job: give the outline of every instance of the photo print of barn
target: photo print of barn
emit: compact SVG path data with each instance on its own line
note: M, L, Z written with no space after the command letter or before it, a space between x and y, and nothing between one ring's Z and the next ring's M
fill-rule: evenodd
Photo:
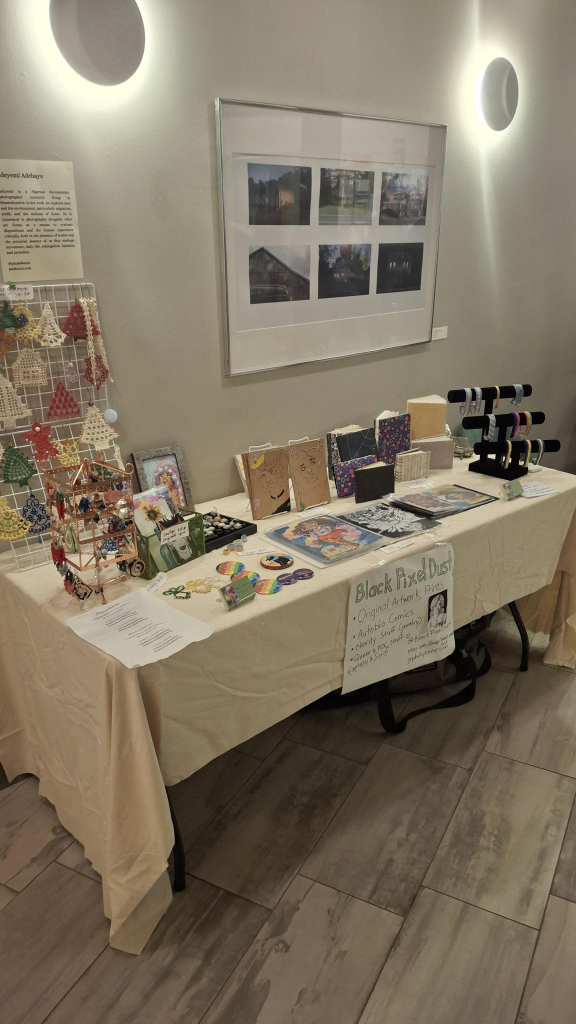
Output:
M428 188L428 174L424 172L386 172L382 173L382 183L379 225L423 225L426 220Z
M254 225L310 225L311 184L312 172L310 167L300 166L248 163L249 224Z
M268 248L261 246L249 248L249 259L250 304L261 303L306 300L310 299L310 246L272 246Z

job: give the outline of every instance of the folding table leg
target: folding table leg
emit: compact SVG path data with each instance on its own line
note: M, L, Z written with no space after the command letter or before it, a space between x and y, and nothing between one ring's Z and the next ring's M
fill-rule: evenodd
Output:
M518 629L522 646L522 651L520 667L520 671L527 671L529 666L529 640L527 632L520 613L515 602L510 602L508 606Z
M169 805L172 823L174 831L174 845L173 849L174 873L173 890L176 892L184 891L186 887L185 870L185 852L182 837L178 823L168 790L166 788L166 793Z

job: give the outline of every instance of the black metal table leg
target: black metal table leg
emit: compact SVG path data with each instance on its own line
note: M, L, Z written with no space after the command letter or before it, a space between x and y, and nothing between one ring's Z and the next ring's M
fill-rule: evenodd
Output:
M522 646L522 651L520 667L520 671L527 671L529 666L529 640L527 632L519 611L515 602L510 602L508 606L518 629Z
M403 732L406 727L406 722L401 723L400 727L397 726L391 700L388 680L383 680L377 683L377 702L379 718L383 729L387 732L392 733L396 733Z
M174 845L173 849L174 873L173 890L176 892L184 891L186 887L185 870L185 852L182 837L178 823L168 790L166 788L166 793L169 805L172 823L174 831Z

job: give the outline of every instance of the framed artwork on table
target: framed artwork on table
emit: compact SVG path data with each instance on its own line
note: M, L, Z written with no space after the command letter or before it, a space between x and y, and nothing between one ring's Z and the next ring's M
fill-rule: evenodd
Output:
M184 507L194 509L188 478L182 451L180 446L175 445L162 448L142 451L133 453L132 458L136 471L141 492L151 488L164 487L176 507Z
M222 271L225 312L225 359L227 376L431 341L439 237L446 126L232 100L216 100L222 239Z

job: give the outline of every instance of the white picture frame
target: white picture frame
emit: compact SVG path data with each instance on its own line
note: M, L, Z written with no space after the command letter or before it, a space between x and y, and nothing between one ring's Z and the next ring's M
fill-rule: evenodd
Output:
M315 361L345 357L431 341L440 226L447 126L218 98L216 112L222 243L222 272L225 333L225 373L230 376Z

